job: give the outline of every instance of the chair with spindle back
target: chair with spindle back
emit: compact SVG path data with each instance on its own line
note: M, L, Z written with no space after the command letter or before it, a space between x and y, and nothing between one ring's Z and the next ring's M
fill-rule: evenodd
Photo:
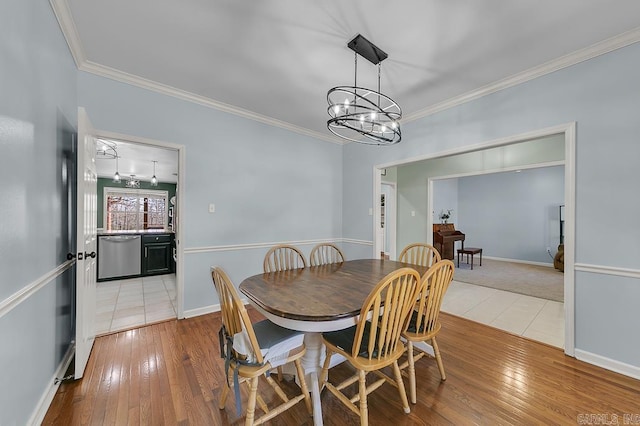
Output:
M307 263L305 257L299 249L290 245L278 245L269 249L269 250L265 256L263 264L264 273L283 271L307 267Z
M249 385L249 394L246 414L245 425L261 424L289 409L304 399L308 411L311 415L311 402L305 380L304 372L301 365L301 359L306 351L303 341L303 333L281 327L267 320L252 324L245 307L240 298L235 287L225 272L219 266L211 269L212 279L220 301L223 327L220 332L221 354L225 359L225 375L227 379L219 400L219 409L224 409L230 388L229 381L233 383L236 399L236 407L240 416L241 396L239 386L243 382ZM294 362L302 392L293 398L289 398L282 389L267 373L277 365L283 365ZM269 408L263 398L257 394L259 377L264 378L282 401L277 407ZM265 413L255 420L256 401Z
M336 245L329 243L320 243L314 247L311 251L309 258L310 266L322 265L336 263L341 263L345 261L344 255L340 249Z
M410 409L398 364L398 360L406 350L400 339L401 333L406 330L408 320L420 289L420 274L412 268L401 268L389 274L378 283L370 293L361 308L358 323L354 326L344 330L323 333L323 341L326 347L326 356L321 375L323 385L351 410L360 416L360 425L368 425L367 395L386 382L397 387L405 413L409 413ZM357 370L356 374L336 385L329 382L328 372L332 354L341 354ZM350 397L342 392L357 380L359 387L358 393ZM370 371L380 377L377 381L367 386L365 377ZM383 367L393 365L395 380L380 371Z
M407 246L402 250L398 259L398 261L413 264L428 267L441 260L440 254L434 246L424 243L414 243Z
M410 319L407 330L402 333L402 337L407 340L407 351L408 359L399 367L403 369L409 367L410 390L411 402L416 404L416 393L415 362L427 353L414 344L418 342L427 342L431 344L442 380L446 380L445 372L436 337L442 327L438 319L443 298L453 278L454 270L454 263L449 260L442 260L431 266L422 278L421 292L418 297L418 302L415 306ZM414 357L414 350L419 351L418 355Z

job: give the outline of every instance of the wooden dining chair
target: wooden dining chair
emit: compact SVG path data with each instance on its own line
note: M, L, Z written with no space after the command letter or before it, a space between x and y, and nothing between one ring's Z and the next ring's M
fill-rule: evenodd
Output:
M269 250L265 256L263 264L264 273L283 271L307 267L307 262L302 252L297 248L291 245L278 245L269 249Z
M304 399L308 411L311 415L311 403L300 359L305 353L306 349L303 343L303 333L281 327L267 320L252 324L245 307L240 298L235 287L223 269L214 266L211 271L212 279L220 301L223 327L220 332L221 354L225 360L225 372L226 382L219 400L219 409L224 409L232 382L236 398L236 408L240 417L241 396L239 387L241 382L249 385L249 394L246 413L245 425L254 425L261 424L291 408ZM290 363L294 363L301 389L301 393L292 398L288 397L277 383L267 373L276 366ZM270 409L258 393L258 381L262 376L282 401L278 406ZM255 419L256 401L265 414Z
M406 329L411 311L420 290L420 274L412 268L402 268L389 274L378 283L368 296L361 309L358 324L345 330L323 333L323 340L326 347L326 356L321 375L323 385L351 410L360 416L360 425L368 425L367 395L387 382L397 387L405 413L410 411L398 361L405 350L404 344L400 340L401 333ZM332 354L339 354L346 358L357 371L355 375L336 385L329 382L328 371ZM359 385L359 392L353 396L346 396L343 390L357 381ZM380 377L376 382L366 386L366 376L370 371ZM393 365L395 380L380 371L383 367Z
M344 255L340 249L335 245L331 243L320 243L311 250L309 258L310 266L322 265L336 263L341 263L345 261Z
M441 260L441 256L437 249L431 245L424 243L414 243L405 247L401 252L398 261L422 266L429 267Z
M429 354L414 344L418 342L430 343L433 349L434 354L442 380L446 380L445 372L436 337L440 330L439 314L443 298L453 278L454 270L454 263L449 260L442 260L430 267L422 279L421 293L410 318L407 330L402 333L402 337L407 340L407 360L400 366L401 370L409 366L410 395L412 404L416 404L416 393L415 362L424 356ZM420 352L415 356L414 351Z

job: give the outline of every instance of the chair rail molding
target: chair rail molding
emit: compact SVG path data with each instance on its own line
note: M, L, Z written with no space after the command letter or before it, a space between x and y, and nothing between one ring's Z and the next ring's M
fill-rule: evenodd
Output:
M293 241L285 241L257 243L234 244L230 245L204 246L198 247L184 248L184 254L214 252L242 250L248 250L262 248L269 248L276 245L313 245L321 243L346 243L367 245L372 246L374 241L343 238L330 238L326 239L303 240Z
M38 278L13 294L4 300L0 302L0 318L1 318L46 285L54 280L72 266L76 261L72 259L60 265L54 269Z
M636 269L614 267L608 266L580 263L575 263L574 267L575 271L592 273L608 275L640 279L640 270Z

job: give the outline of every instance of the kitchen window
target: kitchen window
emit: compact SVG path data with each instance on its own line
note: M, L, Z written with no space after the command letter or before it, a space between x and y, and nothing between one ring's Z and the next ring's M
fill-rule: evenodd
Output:
M104 187L104 221L103 225L106 230L132 230L163 229L167 227L168 191L144 190Z

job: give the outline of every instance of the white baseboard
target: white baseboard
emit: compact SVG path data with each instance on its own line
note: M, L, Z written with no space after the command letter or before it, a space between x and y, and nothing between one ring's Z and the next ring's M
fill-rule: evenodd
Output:
M65 354L51 380L50 384L41 397L27 424L30 425L38 425L42 424L44 418L59 387L61 383L56 380L63 377L75 355L75 344L72 343Z
M211 313L218 312L220 311L220 304L213 304L215 305L211 305L199 308L184 311L184 318L190 318Z
M579 349L575 349L575 357L580 360L630 377L637 379L640 379L640 367L628 364Z
M213 305L205 306L205 307L188 310L184 312L184 318L190 318L211 313L219 312L221 309L220 304L215 304ZM245 298L241 298L241 300L245 305L249 305L251 303Z

